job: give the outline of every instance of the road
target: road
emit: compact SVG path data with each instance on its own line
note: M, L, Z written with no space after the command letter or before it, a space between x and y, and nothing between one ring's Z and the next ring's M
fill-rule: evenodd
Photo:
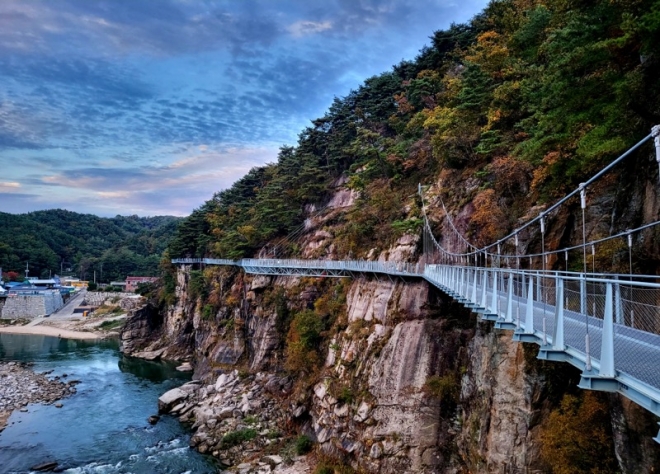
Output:
M58 321L77 318L81 318L82 314L74 314L74 310L82 303L87 290L82 290L76 293L63 307L46 318L42 317L36 318L25 326L35 326L47 320L58 320Z

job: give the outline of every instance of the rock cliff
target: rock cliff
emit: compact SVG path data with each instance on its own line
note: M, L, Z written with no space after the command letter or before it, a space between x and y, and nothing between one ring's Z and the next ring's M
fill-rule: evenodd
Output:
M655 472L660 454L652 438L658 432L653 416L616 395L584 393L576 388L580 372L565 364L540 362L535 358L537 347L513 342L509 332L496 330L420 278L395 279L361 276L349 279L250 276L231 268L194 268L183 265L177 269L176 303L160 314L150 307L134 312L122 336L125 352L156 352L163 357L193 360L197 384L186 386L186 396L170 413L194 424L193 447L220 458L225 467L241 465L245 472L269 472L280 464L264 460L264 456L280 456L282 463L295 462L305 438L316 445L313 463L323 466L349 466L362 472L385 473L552 472L554 452L560 464L570 445L579 445L585 456L601 456L606 472ZM303 255L332 257L333 228L322 221L310 222ZM369 252L373 259L409 261L415 258L419 241L406 234L386 250ZM350 207L352 195L345 191L332 201ZM559 223L550 230L557 243L564 238ZM190 282L203 277L206 289L203 295ZM310 336L309 327L318 323L317 332ZM471 213L469 201L461 212ZM306 338L312 341L301 353ZM536 238L531 234L523 245Z

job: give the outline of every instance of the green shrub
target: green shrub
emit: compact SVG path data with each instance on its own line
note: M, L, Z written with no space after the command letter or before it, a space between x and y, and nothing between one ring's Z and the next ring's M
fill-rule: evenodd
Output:
M243 429L228 433L222 438L221 445L222 449L227 449L240 444L243 442L251 440L255 438L257 434L256 430L250 428L248 429Z
M298 455L303 455L311 451L313 446L313 442L308 436L304 435L300 435L296 440L295 446L295 450Z
M352 403L354 400L354 395L352 389L348 387L345 386L340 389L337 399L339 403Z
M202 314L202 319L207 320L212 320L214 315L214 309L212 305L208 304L207 304L203 307Z
M205 278L203 272L198 270L193 270L190 272L189 289L189 294L191 299L200 298L204 299L207 295L207 286Z

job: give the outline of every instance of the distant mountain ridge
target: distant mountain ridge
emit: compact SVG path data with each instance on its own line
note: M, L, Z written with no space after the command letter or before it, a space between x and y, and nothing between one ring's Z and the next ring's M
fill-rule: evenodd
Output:
M106 218L59 209L54 209L23 214L12 214L0 212L0 265L4 272L13 271L23 273L29 261L29 275L46 277L69 267L76 276L91 279L95 270L99 281L109 281L123 278L128 275L156 275L160 258L181 218L170 216L141 217L135 216L118 216Z

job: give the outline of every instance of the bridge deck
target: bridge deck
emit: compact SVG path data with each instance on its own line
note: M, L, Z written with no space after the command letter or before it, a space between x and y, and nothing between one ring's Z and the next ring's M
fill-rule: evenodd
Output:
M518 341L535 342L541 346L540 357L551 360L568 362L583 370L591 364L592 369L584 373L581 387L618 392L660 416L660 309L654 301L660 301L660 284L635 282L638 288L628 290L628 297L640 288L654 292L646 301L623 300L616 281L616 301L609 305L609 319L605 291L587 294L571 287L574 283L587 282L595 288L612 287L613 283L604 276L587 278L578 274L525 272L502 269L444 266L388 262L267 259L245 259L236 261L220 259L174 259L172 263L187 264L230 265L240 267L252 274L333 277L346 277L358 273L370 273L401 277L416 277L423 278L476 312L482 313L486 319L495 320L497 328L514 330ZM647 314L646 319L653 323L640 330L643 314L639 309L636 323L633 309L640 305ZM563 304L557 309L557 294L563 294ZM560 293L559 286L560 281L568 287L564 293ZM591 314L582 313L578 308L591 308ZM498 289L494 291L492 278L497 280ZM530 280L534 282L530 287L532 291L530 299L528 284ZM612 321L612 312L616 310L616 322ZM585 347L589 332L589 350ZM602 373L612 366L611 373Z

